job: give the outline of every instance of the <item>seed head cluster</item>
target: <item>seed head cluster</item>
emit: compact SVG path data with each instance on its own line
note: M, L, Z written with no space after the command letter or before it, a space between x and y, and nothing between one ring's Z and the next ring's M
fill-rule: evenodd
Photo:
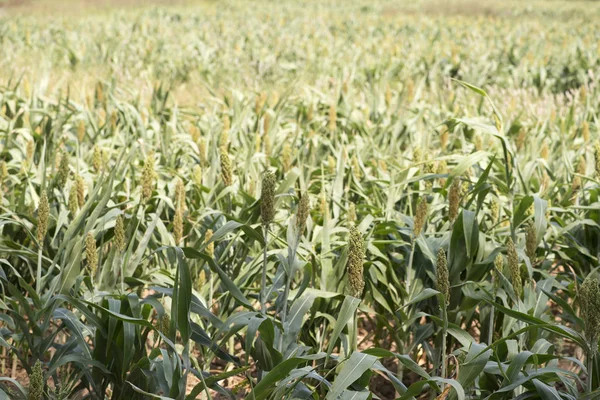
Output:
M450 304L450 292L449 273L446 254L444 249L440 248L437 255L436 272L436 286L438 291L444 295L446 306Z
M301 196L298 203L297 210L296 219L296 223L298 235L302 235L304 231L306 226L306 222L309 215L310 207L310 199L308 193L304 192Z
M49 213L49 204L47 195L46 190L43 190L40 199L38 209L38 215L37 238L40 246L43 247L44 238L45 238L48 227Z
M96 274L98 263L98 256L96 244L96 240L90 231L86 236L85 242L87 263L90 274L93 278Z
M275 194L276 178L273 172L267 170L264 174L262 179L261 200L261 221L264 226L268 226L273 220L275 215Z
M455 221L458 215L460 206L462 191L462 187L459 179L455 179L452 184L449 190L448 196L449 208L448 217L451 222Z
M206 249L208 255L212 258L214 257L214 242L210 242L213 236L213 230L211 229L207 229L205 233L204 242L204 243L208 243Z
M420 235L427 219L428 209L428 204L426 198L420 198L417 205L416 213L414 218L413 235L415 238Z
M509 238L507 244L507 253L508 263L510 271L513 288L517 297L521 297L522 290L522 286L523 286L521 277L519 260L516 248L512 238Z
M579 290L579 301L581 308L582 319L584 320L586 337L590 343L597 345L598 340L600 337L600 285L597 279L588 276L582 284Z
M115 234L114 238L116 247L119 252L123 252L126 247L125 232L125 227L123 215L119 215L116 220L115 225Z
M535 260L537 247L537 234L533 223L528 225L526 235L526 253L532 264Z
M29 377L30 382L29 387L28 400L42 400L44 395L44 388L45 384L43 374L42 363L38 359L32 369L31 375Z
M233 183L233 173L231 161L227 149L221 145L220 152L221 175L224 186L231 186Z
M361 298L365 286L363 274L364 265L363 267L365 254L364 243L362 235L358 228L355 226L351 226L350 229L347 267L348 281L348 294L357 298Z
M597 141L594 146L595 169L595 175L598 180L600 177L600 142L598 141Z

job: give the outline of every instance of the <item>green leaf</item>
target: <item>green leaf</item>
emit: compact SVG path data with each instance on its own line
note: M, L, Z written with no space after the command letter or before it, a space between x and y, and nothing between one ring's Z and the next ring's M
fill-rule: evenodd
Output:
M341 399L343 393L351 384L362 376L364 372L368 371L377 360L377 357L364 353L354 352L350 357L342 363L342 367L331 389L325 398L328 400L336 400ZM343 398L349 398L345 394Z
M331 336L329 339L329 345L327 351L327 356L331 355L337 341L343 329L352 318L361 301L360 299L350 296L345 296L344 301L340 310L337 317L335 326Z

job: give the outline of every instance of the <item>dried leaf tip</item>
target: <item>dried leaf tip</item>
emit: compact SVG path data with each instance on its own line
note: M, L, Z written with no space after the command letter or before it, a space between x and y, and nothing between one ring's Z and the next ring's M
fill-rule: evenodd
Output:
M348 256L347 266L348 280L349 285L348 289L350 295L357 298L361 298L365 286L363 274L364 265L363 267L365 253L363 237L357 226L351 226L350 228Z

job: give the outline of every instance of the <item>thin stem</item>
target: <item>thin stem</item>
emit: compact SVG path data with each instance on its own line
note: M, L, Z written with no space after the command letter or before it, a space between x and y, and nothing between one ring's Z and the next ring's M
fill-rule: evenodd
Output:
M263 235L265 244L263 248L263 266L262 273L260 298L261 308L261 313L266 314L266 282L267 264L268 230L268 223L264 227L264 231Z
M588 355L587 359L588 367L587 365L588 373L587 388L587 392L590 393L593 391L593 375L594 355L594 350L591 350L589 354Z
M42 254L43 248L40 244L38 251L37 273L36 280L36 293L41 296L42 282Z
M284 328L287 321L287 306L290 289L294 274L294 268L296 257L297 245L290 249L288 256L288 260L289 274L286 274L286 280L285 287L282 299L281 321ZM283 352L283 331L280 337L280 351ZM296 243L298 243L300 239L300 234L296 238Z
M121 253L119 249L118 252L119 250L119 256L118 256L120 268L120 279L121 289L122 293L125 293L124 278L124 267L123 258Z
M415 245L416 238L413 238L413 239L411 243L411 252L409 257L409 261L407 266L406 275L406 283L405 281L407 295L408 295L410 299L410 289L412 277L412 266L414 257Z
M441 370L441 377L445 379L446 377L446 368L447 356L446 352L447 332L448 325L447 316L447 312L446 308L445 299L444 300L444 304L441 305L442 320L443 322L442 337Z
M489 328L488 337L488 345L491 345L493 340L494 326L494 321L495 307L492 303L491 307L490 312ZM496 294L494 278L494 271L492 271L492 276L491 281L493 290L494 298L494 302L496 299Z

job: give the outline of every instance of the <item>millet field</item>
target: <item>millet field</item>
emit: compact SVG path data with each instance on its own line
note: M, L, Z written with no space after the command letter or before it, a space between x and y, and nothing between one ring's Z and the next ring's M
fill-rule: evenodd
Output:
M178 1L94 0L0 0L0 400L290 399L362 400L595 400L600 393L600 1L347 0L182 0Z

